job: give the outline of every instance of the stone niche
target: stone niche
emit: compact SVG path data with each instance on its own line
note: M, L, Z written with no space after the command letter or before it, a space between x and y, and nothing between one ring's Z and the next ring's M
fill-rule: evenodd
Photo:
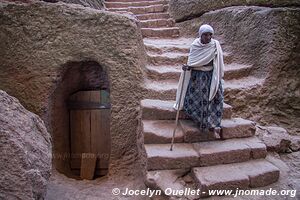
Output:
M108 172L108 176L120 178L124 176L140 176L141 168L139 149L143 146L138 144L141 137L138 127L138 108L140 103L145 61L145 52L141 34L135 18L73 4L57 3L49 3L41 1L35 1L27 3L2 2L0 12L0 64L0 88L18 99L25 108L41 117L52 137L53 153L53 168L71 177L75 174L70 170L70 137L68 107L66 101L77 92L87 90L92 91L104 89L109 90L110 112L110 150Z
M105 175L108 167L108 160L110 152L110 137L109 133L110 119L110 106L101 108L97 105L93 105L94 102L100 103L100 95L105 93L109 94L109 81L107 72L96 61L83 61L81 62L67 62L62 68L62 78L52 96L50 102L52 103L50 111L51 126L54 147L53 158L54 163L57 168L71 175L79 175L81 157L81 153L94 153L97 158L97 165L101 165L102 169L100 171L100 166L97 166L96 175Z

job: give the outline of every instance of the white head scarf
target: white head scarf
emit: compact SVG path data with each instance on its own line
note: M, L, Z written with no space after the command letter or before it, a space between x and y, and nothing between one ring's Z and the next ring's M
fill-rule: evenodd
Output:
M208 32L214 34L214 30L213 29L210 25L206 24L202 25L199 29L199 36L201 37L202 34Z

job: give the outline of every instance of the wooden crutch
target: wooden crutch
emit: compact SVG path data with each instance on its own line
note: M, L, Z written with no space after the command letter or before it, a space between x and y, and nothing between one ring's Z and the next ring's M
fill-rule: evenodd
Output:
M178 126L178 120L180 111L180 107L182 98L183 87L186 73L187 70L191 70L190 69L188 65L183 65L182 70L183 68L184 73L183 74L183 78L181 88L179 99L178 107L176 116L175 127L173 131L173 134L171 144L170 151L174 150L173 149L173 147L175 135L176 130Z

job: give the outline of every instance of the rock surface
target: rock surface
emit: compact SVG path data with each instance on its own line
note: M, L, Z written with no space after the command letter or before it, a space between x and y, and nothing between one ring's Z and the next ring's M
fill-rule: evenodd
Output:
M256 129L256 135L266 144L268 152L269 151L274 151L278 153L283 153L291 151L289 150L295 151L299 151L300 147L299 145L300 143L300 137L294 136L289 135L286 130L280 127L269 127L257 126Z
M85 7L90 7L96 9L100 9L98 10L104 9L104 0L59 0L59 1L67 3L77 4L81 5Z
M0 159L0 199L41 199L45 196L47 183L50 177L51 171L51 140L50 135L47 131L43 122L38 116L28 111L21 105L17 99L0 90L0 150L1 154Z
M300 137L296 136L293 136L292 139L291 143L290 148L292 151L299 151L300 149Z
M300 32L300 8L273 8L249 6L240 7L230 7L206 13L199 18L179 23L181 34L185 36L197 37L199 27L202 23L206 23L210 24L214 27L217 38L225 43L222 46L224 50L230 51L234 56L233 60L239 63L244 63L253 66L247 77L243 79L238 79L232 82L231 88L236 85L236 89L225 90L225 101L229 103L233 107L234 114L238 116L256 121L262 124L273 124L287 129L290 134L300 134L300 129L298 121L300 114L300 98L299 75L300 71L297 65L300 60L300 47L298 43ZM239 85L244 85L240 90Z
M53 138L54 158L55 167L62 172L67 173L68 161L70 157L69 140L68 110L65 103L71 94L80 90L87 90L103 87L102 77L96 75L100 72L107 75L109 84L111 109L111 126L110 130L111 138L110 173L118 177L117 173L138 175L139 169L142 165L136 161L138 157L138 148L142 147L136 143L142 135L137 134L138 129L137 114L137 107L142 94L140 87L143 77L144 47L142 41L141 33L136 20L119 14L88 8L73 4L57 3L48 3L40 1L26 4L18 4L2 1L0 13L0 60L1 64L0 73L0 88L19 99L23 106L40 116L44 121ZM95 63L91 66L85 64ZM133 169L138 170L136 174Z
M76 180L67 177L62 174L58 173L57 171L53 171L50 180L50 182L47 187L47 193L45 199L48 200L56 200L60 199L67 200L81 200L85 199L90 200L97 200L101 199L110 200L141 200L141 198L147 200L151 200L147 196L133 195L115 195L111 192L116 188L119 188L121 193L126 192L126 188L134 190L139 190L146 189L142 180L138 178L126 177L125 179L119 180L111 179L107 176L90 181L86 180Z
M179 22L198 17L207 12L220 9L227 7L234 6L259 6L278 7L295 6L299 6L300 2L297 0L229 0L225 1L221 0L213 0L215 1L207 0L189 0L188 2L185 0L171 0L169 3L169 12L172 18Z

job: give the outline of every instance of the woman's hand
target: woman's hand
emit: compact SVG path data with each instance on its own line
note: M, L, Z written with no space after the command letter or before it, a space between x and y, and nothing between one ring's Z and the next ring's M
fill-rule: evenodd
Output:
M188 71L191 70L191 67L187 65L184 64L182 67L183 72L184 71Z

